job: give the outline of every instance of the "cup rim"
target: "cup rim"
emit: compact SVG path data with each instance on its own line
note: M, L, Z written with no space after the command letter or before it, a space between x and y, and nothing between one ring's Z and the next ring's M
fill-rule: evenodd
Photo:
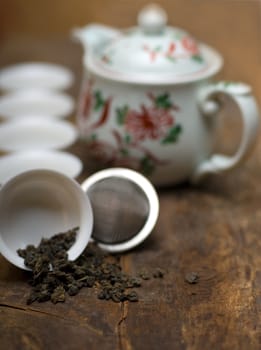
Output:
M77 259L84 250L90 240L93 226L93 211L88 197L82 190L80 185L74 180L63 174L56 171L43 169L37 169L24 172L17 175L4 184L0 191L0 202L8 195L8 191L15 183L19 182L28 181L32 176L35 180L36 177L49 177L49 179L56 179L64 181L75 193L75 198L78 202L81 213L80 214L79 230L75 242L68 251L68 259L73 261L73 260ZM23 258L19 257L16 251L12 250L5 242L2 238L1 227L0 228L0 252L9 262L18 267L25 270L31 270L25 266ZM71 227L67 228L71 230ZM57 232L52 233L56 234Z

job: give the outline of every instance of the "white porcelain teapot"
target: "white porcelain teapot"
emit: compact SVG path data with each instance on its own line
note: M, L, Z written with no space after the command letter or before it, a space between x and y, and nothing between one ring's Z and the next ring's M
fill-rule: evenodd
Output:
M204 44L199 43L183 30L167 26L167 17L165 11L156 5L149 5L138 14L138 26L122 31L100 25L92 24L74 31L74 35L82 42L85 52L83 60L84 66L84 76L77 119L81 137L86 141L86 152L104 167L121 166L132 168L148 176L155 185L167 185L187 180L196 182L208 174L226 171L240 164L248 154L254 144L258 130L259 118L258 108L249 86L242 83L210 81L221 68L223 63L222 57L214 50ZM236 103L239 108L243 122L243 132L240 145L235 155L231 157L219 154L213 154L213 148L219 111L222 106L222 95L226 95Z

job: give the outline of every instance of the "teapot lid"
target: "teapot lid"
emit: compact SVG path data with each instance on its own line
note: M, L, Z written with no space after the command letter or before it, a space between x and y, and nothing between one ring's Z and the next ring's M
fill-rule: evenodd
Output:
M156 4L152 4L145 7L138 15L138 26L124 31L108 42L101 48L92 54L88 56L88 66L95 73L113 80L137 83L170 84L185 82L189 82L208 77L216 73L222 65L223 60L217 52L208 46L199 43L185 31L178 28L166 26L167 20L166 12Z

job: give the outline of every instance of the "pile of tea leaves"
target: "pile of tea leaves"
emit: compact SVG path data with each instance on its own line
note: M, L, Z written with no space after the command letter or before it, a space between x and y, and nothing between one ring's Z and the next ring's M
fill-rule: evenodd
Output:
M111 300L115 302L129 301L133 302L138 301L138 296L134 288L140 287L142 280L149 279L147 271L140 274L139 277L133 277L128 275L123 272L119 263L119 258L105 253L94 243L90 243L78 259L74 261L69 261L67 251L72 246L75 241L78 228L74 228L69 231L57 234L48 239L43 238L38 246L29 245L24 249L20 249L17 251L20 257L24 258L24 264L32 270L32 277L29 281L32 289L27 301L27 305L36 301L43 302L50 300L54 303L64 302L67 296L74 296L84 287L91 288L96 287L98 299ZM163 272L158 269L152 276L155 278L163 278Z

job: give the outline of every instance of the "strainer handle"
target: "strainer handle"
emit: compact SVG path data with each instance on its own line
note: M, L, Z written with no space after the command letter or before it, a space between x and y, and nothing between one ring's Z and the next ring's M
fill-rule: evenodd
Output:
M203 115L212 118L216 116L220 106L220 96L225 95L230 99L238 106L243 123L243 129L241 141L238 149L233 156L227 156L220 154L214 154L208 159L199 164L192 177L192 182L197 182L207 174L216 173L227 171L237 166L246 159L254 145L257 137L259 122L259 110L255 99L252 94L251 87L245 84L228 82L218 82L220 83L209 85L201 89L199 97L199 107Z

